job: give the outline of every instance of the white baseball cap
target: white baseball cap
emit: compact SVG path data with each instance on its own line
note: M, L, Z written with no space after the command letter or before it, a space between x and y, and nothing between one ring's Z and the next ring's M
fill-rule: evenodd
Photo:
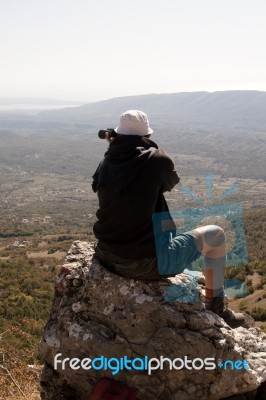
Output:
M153 130L149 127L149 123L147 115L143 112L138 110L129 110L121 114L119 123L118 127L114 129L116 133L120 134L129 135L136 135L143 136L154 133L153 132Z

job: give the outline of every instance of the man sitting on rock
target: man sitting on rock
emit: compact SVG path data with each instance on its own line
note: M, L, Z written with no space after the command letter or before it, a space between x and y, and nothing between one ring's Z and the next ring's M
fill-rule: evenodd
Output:
M172 270L176 274L180 273L203 253L204 259L204 270L206 290L205 304L207 309L217 313L232 327L237 327L244 324L245 319L242 313L237 314L224 306L224 273L226 261L226 244L223 229L215 225L209 225L176 235L172 226L166 241L163 245L164 250L158 261L158 248L156 253L155 239L152 218L155 213L169 212L163 193L172 189L180 180L174 168L173 160L150 139L152 133L147 116L144 112L136 110L128 110L121 115L119 124L115 130L115 138L106 137L110 145L103 159L93 176L92 189L98 194L99 202L99 208L96 214L98 220L94 225L94 234L98 240L95 253L103 265L113 272L125 277L148 281L156 280L165 275L160 271L167 271L169 262Z

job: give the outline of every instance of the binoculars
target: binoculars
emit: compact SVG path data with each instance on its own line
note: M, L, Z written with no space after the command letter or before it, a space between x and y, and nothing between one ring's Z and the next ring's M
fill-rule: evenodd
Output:
M108 139L113 138L117 136L117 134L113 128L106 128L108 129L100 130L99 129L98 136L101 139Z

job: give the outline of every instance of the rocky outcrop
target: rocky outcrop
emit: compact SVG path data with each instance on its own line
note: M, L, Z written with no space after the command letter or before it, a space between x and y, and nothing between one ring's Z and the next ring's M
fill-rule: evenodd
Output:
M106 376L125 382L131 387L135 388L139 400L189 400L200 399L217 400L232 396L236 399L255 398L256 390L266 379L266 362L265 335L257 327L232 329L219 317L206 309L201 301L202 280L186 273L157 282L147 283L123 278L108 271L94 257L93 244L77 241L72 245L58 278L51 315L44 332L40 347L40 352L46 364L41 375L42 400L49 400L88 400L92 389L100 378ZM147 372L148 359L164 357L163 369L158 369L159 365L155 359L151 365L158 368ZM99 369L113 356L125 367L118 372L118 362L113 359L109 365L111 369ZM134 360L134 369L127 369L127 360ZM87 359L99 358L94 364L98 369L89 368L93 363ZM199 288L199 301L192 302L196 295ZM170 369L173 359L175 365ZM241 394L249 392L248 397ZM211 369L206 369L207 363ZM63 364L65 358L69 359Z

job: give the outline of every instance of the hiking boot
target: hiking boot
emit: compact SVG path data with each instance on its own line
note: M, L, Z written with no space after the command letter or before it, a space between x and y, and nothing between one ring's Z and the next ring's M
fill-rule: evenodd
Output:
M253 325L252 321L252 318L241 313L237 313L226 307L225 306L225 301L224 297L220 297L208 298L205 297L205 304L206 310L208 310L213 312L220 316L231 328L236 328L241 326L245 327L249 327Z

